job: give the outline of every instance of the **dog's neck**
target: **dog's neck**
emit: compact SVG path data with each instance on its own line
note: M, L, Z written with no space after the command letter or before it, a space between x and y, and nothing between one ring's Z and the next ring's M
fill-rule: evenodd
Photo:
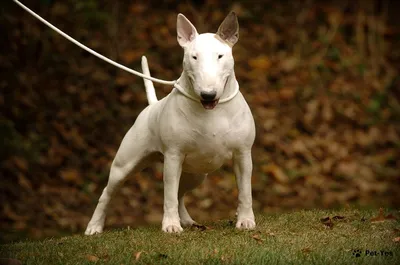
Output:
M230 97L235 93L237 92L238 86L234 71L232 71L226 82L222 96L220 97L220 101L222 101ZM197 96L186 72L187 71L183 71L177 83L184 91L186 93L192 98L198 98L198 94Z

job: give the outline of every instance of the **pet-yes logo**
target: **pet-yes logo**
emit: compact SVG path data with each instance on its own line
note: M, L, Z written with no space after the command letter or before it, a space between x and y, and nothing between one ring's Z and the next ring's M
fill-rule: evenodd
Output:
M385 257L393 257L394 255L392 251L378 250L369 250L367 249L364 251L360 249L353 249L352 253L353 257L357 257L356 258L363 256L374 257L380 257L378 256Z
M353 250L353 254L352 252L353 256L357 257L361 257L362 251L360 249L357 249Z

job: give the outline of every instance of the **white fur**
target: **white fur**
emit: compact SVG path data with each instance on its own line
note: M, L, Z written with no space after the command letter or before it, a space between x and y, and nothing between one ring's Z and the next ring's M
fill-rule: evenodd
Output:
M213 90L217 92L217 99L227 98L237 89L237 84L233 67L232 47L239 35L228 34L225 41L214 34L208 33L199 35L194 27L183 15L179 14L177 22L178 42L184 48L183 71L178 83L190 95L200 100L197 102L187 97L175 89L166 97L157 101L151 81L145 82L149 105L140 114L134 124L124 137L111 167L109 179L87 228L85 234L90 235L102 232L108 205L117 188L131 172L142 170L161 154L164 158L164 214L162 224L162 231L170 233L182 231L182 226L187 226L195 223L188 213L184 204L183 195L202 183L207 174L216 170L228 159L233 159L235 173L239 192L236 228L251 229L256 227L252 207L251 181L252 167L251 149L255 136L255 126L251 112L243 96L240 92L229 101L217 105L211 110L206 110L200 102L202 90L208 92ZM231 12L229 21L223 26L235 26L230 22L237 17ZM147 61L142 62L143 70L146 74Z

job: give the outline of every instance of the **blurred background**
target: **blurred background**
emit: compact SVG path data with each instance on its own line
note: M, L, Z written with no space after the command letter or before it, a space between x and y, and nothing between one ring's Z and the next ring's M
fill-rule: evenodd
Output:
M189 18L201 33L214 32L231 9L239 15L240 38L234 49L236 76L253 113L257 128L257 136L253 151L253 193L255 214L298 209L344 207L354 206L395 208L400 206L400 22L398 1L316 1L279 1L275 0L226 2L213 0L199 1L151 1L39 0L22 2L59 28L98 52L131 68L140 69L140 57L146 54L153 76L169 80L177 79L181 73L182 51L176 40L176 17L179 11ZM98 59L68 41L38 21L11 1L7 1L0 6L0 92L0 163L1 185L0 232L1 242L25 238L38 238L83 232L107 181L110 165L124 135L147 104L143 81ZM105 228L146 225L161 222L163 197L162 164L155 163L154 167L133 175L123 186L111 206ZM237 190L230 163L210 175L208 179L187 198L188 210L197 221L233 219L237 203ZM156 84L157 95L161 99L171 91L171 87Z

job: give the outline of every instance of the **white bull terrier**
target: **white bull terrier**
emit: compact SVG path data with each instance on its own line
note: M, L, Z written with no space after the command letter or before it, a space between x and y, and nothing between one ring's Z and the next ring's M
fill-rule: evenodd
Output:
M233 159L234 169L239 192L236 229L252 229L256 226L252 206L252 195L251 186L252 164L251 150L255 136L255 124L250 109L243 96L238 90L239 86L235 77L232 47L238 40L239 25L235 13L231 12L223 21L216 34L209 33L199 34L190 21L182 14L177 15L177 40L184 50L183 71L172 92L162 100L157 101L152 82L145 79L145 83L149 105L140 114L131 128L124 137L111 167L108 183L103 191L85 234L90 235L102 232L109 203L117 188L129 174L143 169L162 154L164 158L163 180L164 184L164 200L162 230L168 233L182 232L182 227L196 224L187 211L184 202L184 195L202 183L208 173L215 171L228 159ZM143 57L142 66L145 74L149 74L147 62Z

